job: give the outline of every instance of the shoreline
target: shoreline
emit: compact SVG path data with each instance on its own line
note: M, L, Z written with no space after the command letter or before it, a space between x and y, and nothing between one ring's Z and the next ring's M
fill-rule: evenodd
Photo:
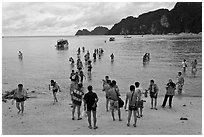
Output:
M118 116L116 111L115 113L116 121L112 121L112 118L110 112L106 112L105 107L105 93L101 91L95 90L99 98L97 113L97 124L99 128L95 130L93 129L88 129L88 125L87 118L83 117L83 119L79 121L77 120L71 120L71 107L69 106L70 100L69 92L58 92L57 96L59 101L57 104L53 105L53 99L52 92L47 92L35 93L38 98L32 98L28 99L25 103L25 111L24 116L17 114L17 110L15 104L11 106L11 101L7 101L6 103L2 102L2 134L5 135L131 135L176 135L198 135L202 134L202 97L181 97L175 96L173 99L173 105L170 110L167 105L165 108L161 108L161 104L163 100L163 96L158 97L158 102L157 106L158 110L150 110L150 98L142 98L145 100L143 112L143 117L138 119L136 128L132 126L133 122L133 116L131 119L131 126L129 127L126 126L127 122L127 112L122 107L121 112L123 121L118 121ZM185 117L189 120L180 120L181 117ZM123 94L122 98L125 102L125 97ZM81 113L83 109L83 105L81 106ZM75 114L76 117L76 111Z

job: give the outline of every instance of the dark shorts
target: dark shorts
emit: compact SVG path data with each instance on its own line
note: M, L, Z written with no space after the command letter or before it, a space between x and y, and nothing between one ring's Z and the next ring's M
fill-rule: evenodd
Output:
M156 100L157 97L158 96L154 94L156 93L150 93L150 97L153 98L155 98Z
M134 110L135 112L138 108L135 106L130 106L129 104L129 110Z
M140 108L144 108L143 104L143 100L137 102L137 107Z
M53 94L58 92L58 89L54 90L53 89Z
M97 105L96 107L88 106L87 107L87 111L96 111Z
M27 98L16 98L16 102L24 102L26 99Z

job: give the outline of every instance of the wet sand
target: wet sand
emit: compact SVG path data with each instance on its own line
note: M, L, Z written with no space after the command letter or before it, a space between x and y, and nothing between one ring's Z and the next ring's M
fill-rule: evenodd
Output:
M167 105L166 108L161 108L160 106L163 100L163 96L158 98L158 110L150 110L150 98L143 98L147 101L144 104L143 118L138 119L137 123L137 127L132 127L133 121L133 116L131 122L131 126L129 127L126 126L127 122L127 111L121 109L123 121L118 121L117 111L115 114L116 121L112 121L111 113L105 111L105 93L101 91L97 90L96 93L98 94L99 98L97 113L97 124L99 128L95 130L93 129L89 129L88 126L87 118L83 117L80 121L71 119L71 107L69 106L70 100L69 94L64 91L57 94L59 102L53 106L53 99L52 92L40 92L36 91L35 96L36 94L37 98L32 98L28 99L25 103L25 111L24 115L17 114L17 110L15 104L11 106L11 101L4 103L2 101L2 134L5 135L202 135L202 97L185 97L181 98L175 97L173 99L173 106L170 110ZM180 120L181 116L189 119L187 120ZM124 100L126 96L122 95L122 99Z

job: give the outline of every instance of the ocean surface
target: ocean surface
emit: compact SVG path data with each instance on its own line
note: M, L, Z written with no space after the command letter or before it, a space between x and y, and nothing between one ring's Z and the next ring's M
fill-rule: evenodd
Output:
M76 61L77 57L77 49L84 46L91 54L91 59L93 59L92 54L95 48L104 48L104 53L99 60L98 56L96 62L92 61L93 67L91 76L87 77L87 68L85 67L84 72L86 76L84 83L85 87L90 84L93 85L94 90L101 93L102 85L102 79L108 74L112 80L116 80L122 95L125 95L129 90L130 85L136 83L134 82L139 81L144 89L148 88L150 79L154 79L159 88L159 95L165 95L165 88L166 84L170 78L175 82L177 81L177 73L183 69L181 63L183 59L187 60L188 67L184 75L185 83L183 96L202 96L202 35L196 35L135 35L130 38L124 38L124 36L115 36L115 41L109 41L110 36L74 36L52 37L2 37L2 91L8 91L17 87L17 83L23 83L25 88L32 90L38 90L44 92L48 92L48 85L51 79L56 80L64 92L69 92L70 81L69 76L72 69L76 69L76 67L71 66L68 60L71 55ZM55 47L56 41L61 38L69 40L69 50L56 50ZM191 63L196 58L198 62L196 75L191 73ZM150 62L144 65L142 59L146 52L150 52ZM116 56L114 62L110 62L110 56L112 53ZM23 58L22 60L18 58L18 53L19 49L23 54ZM84 64L84 57L85 53L81 52L81 58Z

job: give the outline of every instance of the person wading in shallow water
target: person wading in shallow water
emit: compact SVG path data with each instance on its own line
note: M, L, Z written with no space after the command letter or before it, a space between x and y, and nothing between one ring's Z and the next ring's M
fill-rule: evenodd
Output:
M16 106L18 110L18 114L20 114L20 112L21 112L23 116L24 108L24 102L27 98L27 91L23 88L23 84L18 84L18 88L11 91L12 94L13 92L13 97L12 103L13 105L15 99L16 101ZM20 109L20 105L21 103L21 107Z

